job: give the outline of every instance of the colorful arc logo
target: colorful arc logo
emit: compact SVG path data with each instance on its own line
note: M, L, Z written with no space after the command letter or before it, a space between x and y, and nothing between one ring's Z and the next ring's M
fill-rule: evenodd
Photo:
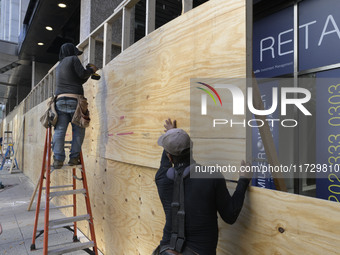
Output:
M211 86L205 83L201 82L197 82L197 83L205 86L211 90L217 97L218 98L221 105L222 107L222 102L220 97L216 90ZM197 88L201 90L202 90L208 94L213 100L216 106L216 101L212 93L208 90L204 88L198 87Z

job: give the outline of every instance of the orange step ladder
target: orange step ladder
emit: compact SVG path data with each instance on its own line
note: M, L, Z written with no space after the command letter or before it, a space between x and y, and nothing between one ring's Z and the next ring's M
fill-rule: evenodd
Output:
M42 234L44 238L43 245L43 255L54 255L67 253L82 250L90 254L98 255L98 251L96 241L92 214L86 176L84 162L82 152L80 154L81 168L79 167L81 174L81 178L78 178L76 174L77 166L67 167L72 170L73 183L69 185L55 186L50 185L52 172L56 170L51 165L51 126L49 126L46 131L42 168L39 184L39 189L35 217L35 221L31 247L31 251L36 249L35 240ZM73 195L73 204L64 206L54 207L60 209L62 208L73 207L73 217L69 217L53 220L49 220L50 200L54 197L66 195ZM48 236L49 230L57 229L59 228L65 228L73 232L73 242L69 245L60 244L64 246L62 247L51 250L48 246ZM85 220L89 222L89 226L91 237L90 241L84 243L78 242L77 231L77 222ZM44 189L46 194L45 209L44 229L37 231L42 191ZM76 194L84 194L87 212L85 215L77 215L76 200ZM76 189L76 180L82 181L83 185L82 189ZM73 188L68 190L50 192L51 189L64 189L67 188ZM45 179L45 187L42 186Z

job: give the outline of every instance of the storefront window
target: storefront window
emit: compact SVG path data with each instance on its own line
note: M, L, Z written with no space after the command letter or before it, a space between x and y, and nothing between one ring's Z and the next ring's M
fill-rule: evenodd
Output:
M285 180L289 192L336 201L340 201L339 177L340 171L336 172L339 167L340 159L340 107L340 82L340 54L338 47L340 43L340 15L337 11L340 7L340 2L335 0L304 0L299 3L271 14L259 20L254 23L253 49L253 68L258 81L262 97L268 99L270 88L276 82L277 88L288 87L294 87L306 89L310 92L311 97L304 105L312 115L309 117L296 108L287 109L286 118L297 119L298 125L294 128L286 128L279 125L278 130L272 129L272 135L277 148L279 159L282 165L294 165L299 171L290 173ZM294 19L299 21L298 28L298 52L294 55ZM258 160L254 154L256 131L253 131L253 165ZM298 10L298 17L294 17L294 7ZM260 82L265 78L270 78L271 82ZM280 121L284 117L280 113ZM268 184L265 188L273 188ZM294 74L294 69L299 72Z

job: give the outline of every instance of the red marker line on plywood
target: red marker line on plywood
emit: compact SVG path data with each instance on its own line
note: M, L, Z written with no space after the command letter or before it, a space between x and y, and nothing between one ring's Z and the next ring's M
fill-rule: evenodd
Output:
M117 135L130 135L135 133L133 132L127 132L123 133L117 133Z

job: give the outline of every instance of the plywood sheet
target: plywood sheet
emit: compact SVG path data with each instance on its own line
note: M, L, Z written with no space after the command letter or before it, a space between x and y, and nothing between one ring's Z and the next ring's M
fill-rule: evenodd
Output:
M226 170L220 171L226 179L231 180L238 180L239 176L238 171L242 160L245 160L246 140L244 139L207 139L193 138L193 152L195 161L199 164L203 166L211 166L216 167L220 167ZM198 173L195 177L199 177L199 171L195 171Z
M220 238L218 250L218 254L228 254L232 255L245 254L327 254L338 254L340 247L337 241L340 237L340 232L336 228L340 223L339 213L340 209L340 204L323 200L302 196L253 187L252 186L247 196L244 207L238 220L234 225L230 225L220 222Z
M101 81L91 81L87 83L86 88L93 114L91 129L98 134L92 136L94 141L90 149L95 148L101 157L124 162L151 167L158 167L158 154L162 151L156 144L157 138L163 131L162 123L169 117L178 119L179 126L189 131L189 124L190 109L189 100L190 78L197 78L246 77L246 62L245 1L230 1L214 0L206 3L167 24L131 46L103 68ZM236 137L245 137L245 130Z
M337 254L340 248L338 243L340 233L336 228L340 223L339 217L340 205L337 203L280 192L252 187L247 194L245 204L238 221L233 225L228 225L220 221L218 254L324 254ZM158 196L154 181L155 169L115 161L89 155L84 155L94 218L96 234L99 248L106 254L150 254L161 238L164 221L164 214ZM34 181L40 170L41 160L37 159L41 153L38 149L41 136L40 123L34 124L36 112L27 112L25 117L30 129L27 130L25 154L28 153L36 159L36 163L25 161L26 167L24 172ZM52 185L63 185L71 182L71 175L69 170L60 169L52 174ZM71 203L71 196L54 201L56 204L65 205ZM84 204L79 197L77 206L80 213L85 212ZM85 234L89 235L88 227L83 223L78 225ZM38 112L46 106L39 105L35 111ZM71 210L63 210L69 216L73 215ZM30 133L32 128L38 131ZM235 144L235 148L244 146Z
M87 169L87 173L90 196L93 211L96 235L100 249L109 254L146 254L153 249L160 239L164 222L164 214L158 196L154 182L155 170L89 156L85 158ZM85 234L89 234L89 232L87 224L79 224L80 228ZM84 203L78 203L78 210L85 212Z
M244 207L238 220L234 225L229 225L220 220L219 225L219 233L220 237L217 254L243 254L336 254L339 248L338 241L340 233L335 228L339 223L339 204L332 202L264 189L252 187L247 193ZM110 160L95 158L91 156L86 157L88 168L88 177L96 231L99 248L107 254L150 254L161 238L164 221L164 214L159 200L154 181L155 169L140 167ZM89 234L88 227L81 223L80 227L85 234ZM77 209L84 210L84 204L79 204ZM229 187L231 194L234 189Z
M189 131L190 122L189 87L190 78L244 78L246 69L245 34L245 3L241 0L211 0L206 3L167 24L132 46L111 62L101 71L102 77L100 81L89 80L85 86L85 94L88 98L92 121L87 131L83 149L98 246L106 254L128 255L151 254L161 238L164 224L164 215L154 181L154 176L160 160L161 150L156 144L157 137L163 133L162 124L167 117L177 118L179 127ZM340 248L338 241L340 237L336 227L340 224L339 204L290 194L256 188L251 188L246 198L245 205L237 222L231 226L220 221L218 254L336 254ZM25 113L24 150L24 172L35 184L38 180L41 168L45 131L38 120L46 108L46 101ZM245 130L233 130L229 133L215 136L222 139L208 140L198 134L195 138L194 150L198 152L217 146L218 153L203 157L203 163L213 160L226 160L236 165L245 157ZM61 169L53 173L52 185L64 185L72 181L70 170ZM17 127L21 114L17 111L4 119L4 131L8 125ZM71 204L72 196L58 198L52 202L61 205ZM79 213L85 212L85 205L79 198L77 206ZM79 227L85 234L89 235L88 225L80 222ZM65 208L64 213L71 217L72 211ZM67 133L67 138L71 137L70 129Z
M35 183L39 180L41 170L46 130L41 124L39 120L47 108L45 101L33 108L25 114L24 145L24 166L23 170L25 174L29 176L31 180Z

